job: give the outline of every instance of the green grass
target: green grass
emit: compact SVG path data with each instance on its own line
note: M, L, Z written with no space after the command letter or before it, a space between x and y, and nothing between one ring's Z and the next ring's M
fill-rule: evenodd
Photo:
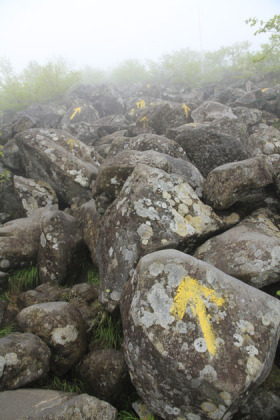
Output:
M2 338L9 334L13 333L14 331L15 333L15 328L14 324L10 324L12 325L9 325L5 327L0 329L0 338Z
M10 275L8 282L8 290L1 294L0 299L5 301L12 302L17 295L22 292L36 288L39 284L39 274L37 266L30 265L30 266L16 271L14 274Z
M75 378L70 380L66 379L62 379L54 375L53 376L46 379L40 381L37 385L44 389L55 390L67 392L71 392L79 394L86 393L85 387L83 383L79 379Z
M97 269L89 269L87 278L87 282L92 285L99 285L99 273Z
M122 411L118 412L117 420L139 420L139 417L136 415L135 415L131 412L124 410L120 410Z
M33 266L32 263L29 267L18 270L16 273L9 277L8 281L9 289L12 292L25 291L36 288L39 284L39 275L37 266Z
M120 317L113 316L104 309L100 303L96 302L95 304L96 312L95 318L92 320L90 328L92 335L90 346L93 349L107 349L111 348L116 349L120 349L122 341L122 326Z

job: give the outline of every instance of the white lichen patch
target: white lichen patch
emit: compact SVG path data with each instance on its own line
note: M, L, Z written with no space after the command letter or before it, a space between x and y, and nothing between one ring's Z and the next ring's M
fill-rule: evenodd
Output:
M243 344L244 340L242 336L242 335L236 333L236 334L233 335L233 342L234 346L239 347L241 347Z
M74 169L70 170L66 170L68 171L66 172L75 177L74 180L74 181L82 186L82 187L87 188L89 187L89 182L88 178L84 176L81 169L78 171Z
M247 361L246 368L247 373L252 377L258 376L259 373L262 368L263 365L262 364L255 356L250 356Z
M241 319L236 324L239 330L243 333L247 333L251 335L254 335L255 331L254 325L248 321Z
M196 351L200 353L205 353L208 349L207 344L204 338L202 337L200 337L196 339L193 344Z
M5 361L7 366L14 366L18 364L19 362L19 361L18 357L16 353L10 352L12 353L7 353L5 356Z
M149 240L153 235L153 231L152 227L146 224L141 224L137 230L137 232L141 239L141 241L143 245L147 245L149 241Z
M220 395L223 399L226 405L226 406L230 406L232 402L232 397L230 393L225 391L223 392L221 392Z
M170 315L169 309L172 304L172 300L167 294L164 286L160 283L155 283L147 295L147 301L150 307L148 311L143 307L140 314L140 319L134 319L136 326L140 322L147 328L155 324L159 325L166 329L174 320L173 316ZM133 307L137 307L137 302L141 296L138 295L136 293L131 306Z
M211 366L210 365L206 365L203 370L200 371L199 378L201 381L205 381L204 380L211 383L215 381L216 381L217 377L217 373L215 369Z
M163 272L164 268L164 265L162 263L158 262L153 262L149 267L149 272L152 276L156 277Z
M138 216L152 220L161 220L157 211L152 205L152 203L150 199L143 198L138 200L133 203L134 209Z
M259 351L258 350L255 346L251 345L247 346L245 348L249 356L253 356L258 355Z
M51 338L54 345L66 345L69 343L76 341L76 340L78 336L78 332L75 326L73 325L67 325L66 327L62 328L56 328L52 331Z
M46 245L46 241L47 243L45 235L43 234L45 233L41 233L40 238L40 245L44 248Z

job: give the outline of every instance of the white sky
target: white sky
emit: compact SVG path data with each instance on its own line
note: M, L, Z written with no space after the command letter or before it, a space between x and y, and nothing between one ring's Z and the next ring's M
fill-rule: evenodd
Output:
M162 54L186 48L197 50L213 50L239 42L249 40L256 49L268 39L267 35L253 36L254 29L244 23L249 16L267 20L280 12L280 0L133 0L0 0L0 57L9 58L15 70L20 71L33 59L42 64L55 57L64 57L77 68L81 68L87 64L93 67L110 68L129 58L148 59L157 60Z

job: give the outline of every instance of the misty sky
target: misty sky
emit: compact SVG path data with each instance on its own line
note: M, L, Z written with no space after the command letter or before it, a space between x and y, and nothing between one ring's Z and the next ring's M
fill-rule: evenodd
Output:
M9 58L15 70L20 71L32 60L36 60L39 64L44 64L50 59L57 57L65 57L75 68L82 68L87 64L93 67L108 69L116 66L124 60L130 58L157 60L163 54L186 48L197 50L213 50L239 42L249 40L255 49L268 40L268 35L253 36L254 29L244 23L249 16L267 20L280 12L280 0L111 0L0 0L0 57Z

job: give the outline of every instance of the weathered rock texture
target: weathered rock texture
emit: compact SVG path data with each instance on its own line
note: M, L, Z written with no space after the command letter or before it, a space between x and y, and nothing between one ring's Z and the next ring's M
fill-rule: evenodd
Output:
M215 214L211 208L202 203L185 179L175 174L170 175L163 171L146 165L138 164L131 175L127 180L117 198L106 212L100 223L99 227L93 226L93 235L95 239L94 257L96 258L100 271L100 300L110 310L114 310L118 304L123 286L128 279L140 258L144 255L159 249L180 247L189 251L200 241L208 235L219 231L224 225L221 219Z
M40 338L33 334L27 333L12 333L0 339L0 390L11 389L22 387L46 376L50 368L50 363L51 353L48 347Z
M150 254L141 259L131 280L126 286L122 297L121 308L124 331L124 349L132 381L143 399L153 412L165 419L192 418L209 419L230 419L238 408L247 399L249 395L266 377L272 365L280 332L280 304L278 300L227 275L215 268L190 256L174 250L166 250Z
M52 355L51 362L51 370L57 374L62 375L71 369L81 358L85 351L86 344L85 327L79 310L69 303L65 302L54 302L48 303L35 304L24 309L18 314L17 321L21 331L30 332L37 335L50 347Z
M280 219L279 215L273 213L267 209L260 209L229 230L208 240L195 251L195 257L200 259L241 280L255 287L260 288L279 281L280 271L280 232L279 227Z

